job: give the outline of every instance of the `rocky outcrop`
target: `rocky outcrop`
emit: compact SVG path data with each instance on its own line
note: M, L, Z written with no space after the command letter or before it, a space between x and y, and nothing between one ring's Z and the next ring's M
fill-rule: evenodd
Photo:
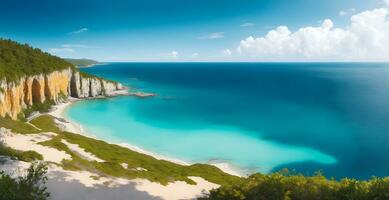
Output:
M20 78L18 81L11 82L7 82L7 80L0 80L0 117L10 116L12 119L16 119L18 114L24 109L36 103L42 103L48 100L55 102L57 102L65 96L69 96L79 98L91 98L101 96L110 96L115 94L115 91L123 89L122 85L118 83L109 81L95 77L87 77L83 76L77 71L76 71L75 71L70 68L60 71L55 71L51 73L25 77Z
M81 76L79 72L75 72L71 78L70 91L72 97L81 98L95 97L102 96L111 96L115 94L115 91L122 90L123 86L119 83L105 80L100 78L94 77L85 77Z

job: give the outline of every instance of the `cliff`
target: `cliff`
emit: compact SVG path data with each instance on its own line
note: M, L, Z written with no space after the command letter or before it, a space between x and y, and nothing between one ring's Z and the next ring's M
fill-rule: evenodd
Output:
M46 107L51 104L59 101L65 97L87 98L101 96L112 96L115 90L123 89L120 84L79 72L73 65L65 60L42 51L40 49L31 47L27 44L21 44L17 42L0 38L0 117L10 116L12 119L16 119L19 113L26 109L29 111L38 109L35 107Z
M112 96L116 90L122 89L121 84L105 80L97 77L80 75L80 72L71 67L70 68L51 72L46 74L44 73L36 75L24 76L15 81L7 81L7 79L0 79L0 117L10 116L13 119L17 119L17 115L23 110L37 103L42 103L48 100L54 102L58 102L64 96L80 98L91 98L101 96Z

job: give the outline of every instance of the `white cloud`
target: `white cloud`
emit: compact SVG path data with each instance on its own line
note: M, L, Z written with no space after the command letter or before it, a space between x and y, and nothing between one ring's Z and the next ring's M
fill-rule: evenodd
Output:
M348 14L347 13L346 11L340 11L339 14L340 16L344 16Z
M167 53L163 53L159 54L162 55L162 56L175 59L178 58L179 53L177 51L173 50L173 51Z
M172 58L177 58L179 54L177 51L173 50L171 53Z
M248 23L244 23L239 26L243 27L251 27L256 25L254 23L246 22Z
M226 49L222 51L222 54L226 56L228 56L232 55L232 51L230 49Z
M384 2L388 7L389 5L389 0L384 0Z
M219 39L224 38L224 32L216 32L214 33L213 33L203 36L200 37L200 39L212 39L210 40L215 39Z
M355 8L351 8L347 10L343 10L339 12L340 17L341 16L345 16L349 14L352 14L356 12L356 9Z
M60 53L67 53L65 52L70 53L74 53L75 51L74 49L70 48L51 48L50 47L49 52L53 54Z
M71 32L68 34L77 34L89 31L89 29L84 27L84 28L79 29Z
M303 27L292 33L286 26L281 26L268 32L266 36L255 38L251 36L241 41L237 51L244 56L248 56L257 59L277 60L281 59L288 60L389 60L389 10L385 8L362 12L351 17L351 23L344 28L335 28L332 21L328 19L324 20L320 27Z
M199 53L193 53L192 56L193 58L197 58L199 55Z

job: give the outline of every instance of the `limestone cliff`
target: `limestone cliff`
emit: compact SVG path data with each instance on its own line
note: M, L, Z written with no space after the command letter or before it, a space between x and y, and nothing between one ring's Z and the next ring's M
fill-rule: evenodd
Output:
M11 82L7 82L7 80L0 80L0 117L10 116L12 119L16 119L18 114L24 109L27 108L35 103L42 103L48 100L58 102L61 96L69 96L79 98L87 98L101 96L110 96L117 90L123 89L122 88L121 84L90 76L86 77L81 75L78 71L77 71L70 68L59 71L55 71L51 73L32 76L23 77L16 81Z

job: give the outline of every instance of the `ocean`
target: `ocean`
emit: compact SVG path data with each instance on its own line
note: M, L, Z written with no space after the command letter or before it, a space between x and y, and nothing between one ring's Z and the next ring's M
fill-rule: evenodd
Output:
M108 63L80 70L120 82L136 91L157 93L157 97L139 98L130 96L77 102L66 111L66 115L72 120L81 124L86 131L101 139L116 143L126 143L163 156L175 158L191 163L227 163L243 173L259 172L268 173L287 168L298 173L311 175L318 171L329 177L341 178L346 177L366 179L372 176L389 176L389 64L385 63Z

